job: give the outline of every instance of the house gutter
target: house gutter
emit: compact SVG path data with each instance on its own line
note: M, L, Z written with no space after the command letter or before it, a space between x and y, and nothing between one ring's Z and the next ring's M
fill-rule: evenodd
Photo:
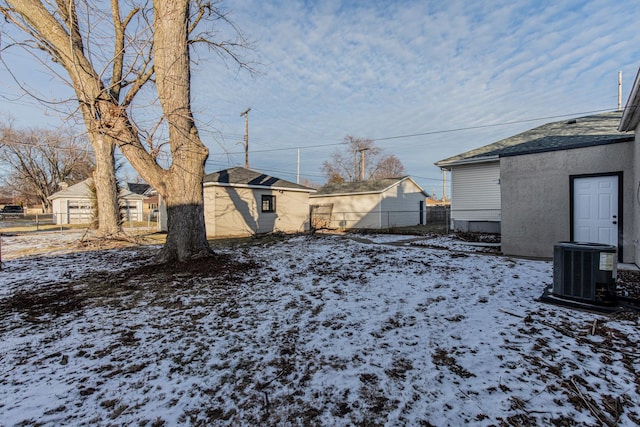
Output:
M384 190L371 191L363 192L352 192L344 193L314 194L310 194L310 198L317 197L332 197L345 196L362 195L379 194L385 191L386 191L386 189Z
M622 116L618 130L622 132L635 130L635 129L640 121L640 111L638 107L640 103L640 68L637 74L633 85L631 94L630 94Z
M280 191L278 190L286 191L301 192L310 193L314 193L318 190L312 189L304 189L284 187L270 186L262 186L242 184L225 183L213 182L205 182L202 187L210 187L214 186L244 188L250 189L267 190L273 190Z
M443 163L442 161L434 164L442 169L450 170L451 167L455 166L473 164L489 162L494 161L499 161L499 155L492 155L490 156L486 156L476 157L449 162Z

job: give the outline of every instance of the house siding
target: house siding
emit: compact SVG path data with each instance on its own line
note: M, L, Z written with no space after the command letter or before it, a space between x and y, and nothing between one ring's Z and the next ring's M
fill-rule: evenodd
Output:
M419 209L419 203L425 201L426 197L421 188L411 180L407 179L381 192L362 194L316 195L310 197L310 204L315 205L333 204L332 217L330 227L345 229L376 229L417 225L420 224ZM423 223L426 214L423 210Z
M380 193L375 193L371 194L349 195L323 196L316 196L310 197L310 204L314 205L333 204L330 228L336 228L346 229L357 228L381 228L381 212L379 207L380 201Z
M208 237L243 236L281 231L290 233L308 231L308 193L306 192L238 187L232 186L219 186L213 185L204 187L204 204L206 233ZM261 212L261 206L262 195L276 196L276 212Z
M634 250L634 261L637 266L640 266L640 125L635 130L635 140L633 144L634 148L634 175L631 181L633 188L632 198L629 203L634 206L633 211L633 234L632 243Z
M460 229L464 223L467 227L470 222L493 222L500 223L501 217L500 161L454 166L451 171L451 217L454 229Z
M387 227L410 226L421 224L425 224L425 213L424 208L422 221L420 221L420 216L419 205L422 200L424 206L426 199L424 193L412 181L406 180L399 185L392 188L383 195L381 202L382 211L387 213L387 218L382 217L383 224L386 219Z
M555 242L571 240L571 176L622 173L621 187L623 196L623 207L620 213L623 224L621 243L625 262L633 261L635 251L633 245L633 222L632 197L634 193L633 164L633 144L629 142L568 150L501 158L500 166L502 195L502 250L504 254L548 258L553 256L553 249Z

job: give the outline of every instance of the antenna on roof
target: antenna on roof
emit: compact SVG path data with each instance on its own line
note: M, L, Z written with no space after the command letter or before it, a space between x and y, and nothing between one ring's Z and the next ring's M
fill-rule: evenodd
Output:
M622 71L619 71L618 74L618 111L622 111Z

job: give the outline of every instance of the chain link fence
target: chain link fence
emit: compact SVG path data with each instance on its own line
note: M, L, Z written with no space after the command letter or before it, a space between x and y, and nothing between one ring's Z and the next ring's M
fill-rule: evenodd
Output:
M310 211L312 228L316 230L347 230L351 229L372 230L378 229L387 230L398 228L420 226L440 229L445 232L449 229L450 215L450 208L443 206L426 207L422 219L420 211L350 211L333 211L331 205L317 205L311 207Z
M0 214L0 233L15 232L24 232L50 230L63 230L73 228L80 228L89 226L93 220L93 213L73 213L69 214L61 213L54 214L12 214L10 215ZM149 213L144 215L142 221L137 221L125 216L122 221L123 227L127 228L157 230L159 226L157 214Z

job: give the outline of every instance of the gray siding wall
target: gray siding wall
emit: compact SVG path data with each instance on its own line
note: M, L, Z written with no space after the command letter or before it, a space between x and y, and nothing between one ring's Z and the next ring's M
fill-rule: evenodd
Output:
M601 174L623 172L621 185L623 196L623 209L621 213L623 221L623 250L625 262L630 262L634 256L633 244L632 207L634 189L633 166L633 144L628 142L593 147L501 158L500 166L502 203L502 250L505 254L549 258L553 256L553 247L556 242L570 240L571 235L570 184L570 175Z
M489 222L500 223L501 217L500 162L491 162L456 166L451 169L451 217L454 228L459 228L457 224L468 226L472 222L485 223Z
M636 128L634 146L634 176L632 182L634 189L630 203L633 205L633 241L635 265L640 266L640 126Z

